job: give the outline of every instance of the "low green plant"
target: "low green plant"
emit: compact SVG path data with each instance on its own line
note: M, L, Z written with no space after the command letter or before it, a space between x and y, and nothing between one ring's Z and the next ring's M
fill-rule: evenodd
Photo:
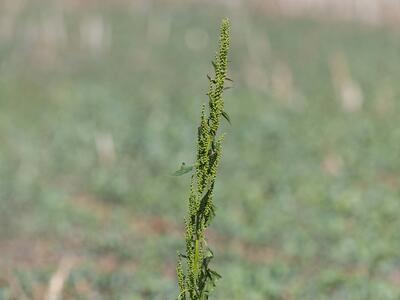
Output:
M218 167L222 152L223 135L217 136L222 116L230 123L230 119L224 108L223 91L228 88L224 86L227 80L232 80L227 77L228 53L230 42L230 24L228 19L223 19L221 26L219 48L215 59L212 63L215 74L214 79L207 75L209 82L209 89L207 94L209 98L208 111L204 104L201 111L201 119L197 137L197 152L196 163L192 166L188 166L183 163L180 169L174 175L181 175L193 171L188 200L188 211L185 221L185 234L186 250L185 254L178 253L177 274L180 293L177 299L186 300L201 300L208 299L211 292L215 286L216 282L221 276L209 267L214 254L207 244L204 233L215 215L214 190Z

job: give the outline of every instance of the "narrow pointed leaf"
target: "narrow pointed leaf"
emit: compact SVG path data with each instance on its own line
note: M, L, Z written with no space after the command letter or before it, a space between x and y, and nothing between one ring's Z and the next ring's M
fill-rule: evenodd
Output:
M222 111L222 115L227 121L231 126L231 123L229 115L224 111Z
M220 274L213 270L209 269L209 272L219 279L223 277L220 275Z
M207 76L208 80L214 84L216 83L215 79L212 79L207 73Z
M189 166L187 166L183 163L180 169L176 171L171 175L176 176L180 176L188 173L192 171L193 169L193 165Z

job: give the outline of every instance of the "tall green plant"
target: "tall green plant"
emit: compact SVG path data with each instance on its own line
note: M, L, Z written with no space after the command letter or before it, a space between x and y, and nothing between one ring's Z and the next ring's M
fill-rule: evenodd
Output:
M219 50L212 64L214 68L215 77L206 76L209 80L209 89L207 94L209 99L207 112L204 104L202 108L200 124L197 136L197 154L196 163L189 167L184 164L174 175L181 175L194 170L192 175L188 203L188 211L185 221L185 231L186 253L182 254L178 253L177 274L180 293L177 299L184 300L203 300L208 298L217 281L221 276L209 266L213 256L212 250L208 247L205 237L205 232L215 214L214 195L214 187L219 163L221 156L223 135L217 136L222 116L230 123L229 116L224 110L223 92L226 88L225 85L227 78L228 53L230 41L230 24L228 19L223 19L221 26L219 45Z

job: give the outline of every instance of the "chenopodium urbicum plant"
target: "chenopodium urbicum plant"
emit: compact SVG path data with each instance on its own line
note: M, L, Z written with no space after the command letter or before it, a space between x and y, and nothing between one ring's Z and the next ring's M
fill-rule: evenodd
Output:
M227 77L228 53L230 42L230 24L228 19L223 19L221 26L219 48L214 61L212 63L215 74L214 79L207 75L209 82L209 89L207 94L209 99L207 111L204 104L202 108L200 124L197 135L197 152L196 163L190 167L182 163L181 169L174 173L180 175L192 172L187 215L185 219L185 230L186 254L178 253L177 274L180 293L177 300L201 300L208 299L217 281L221 276L215 271L210 268L210 263L213 257L213 253L206 243L205 232L215 215L214 190L218 167L222 152L223 135L217 136L222 116L230 123L230 119L224 108L223 91L230 87L225 87L226 81L233 81Z

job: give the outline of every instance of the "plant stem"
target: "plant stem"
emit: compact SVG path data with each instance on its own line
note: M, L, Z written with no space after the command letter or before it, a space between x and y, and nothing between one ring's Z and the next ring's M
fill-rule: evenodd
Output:
M228 54L230 42L230 24L228 19L224 19L221 25L219 49L215 59L212 63L215 74L214 78L207 76L209 80L209 89L207 94L209 99L208 106L208 114L204 104L202 108L200 124L197 137L197 155L195 167L191 179L190 191L188 204L189 208L185 223L186 255L178 254L177 274L180 291L178 299L189 300L200 300L207 299L215 286L215 281L222 277L208 266L213 257L213 253L205 241L205 232L215 214L214 197L214 188L218 167L222 152L223 135L217 137L217 133L222 115L230 124L230 118L224 110L223 92L225 88L226 79L232 81L227 78ZM183 257L186 261L185 266L181 263Z

